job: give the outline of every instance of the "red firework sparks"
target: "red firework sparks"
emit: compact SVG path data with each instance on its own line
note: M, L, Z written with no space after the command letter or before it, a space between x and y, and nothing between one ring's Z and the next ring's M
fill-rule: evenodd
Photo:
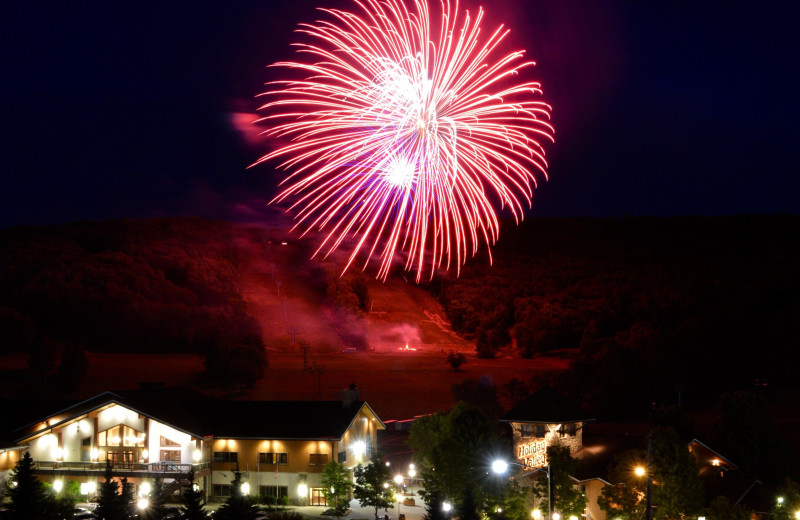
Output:
M372 258L379 258L378 277L385 280L396 254L405 255L405 270L416 271L417 282L428 269L431 277L440 267L459 269L481 244L494 245L499 233L498 211L507 207L518 222L523 217L524 205L530 206L537 175L545 177L547 164L541 141L552 141L554 129L549 123L550 106L541 100L540 83L519 81L519 71L535 65L519 51L504 55L498 48L509 31L501 26L492 33L482 33L483 9L474 15L459 10L457 1L442 0L438 24L433 22L426 2L415 0L411 11L402 0L356 0L356 13L324 8L327 19L299 26L311 42L294 44L304 60L274 64L298 71L303 78L271 82L263 107L267 134L284 142L255 164L280 157L280 167L291 170L274 202L290 201L289 209L304 234L315 229L324 234L316 254L328 255L341 246L351 249L345 270L361 255L365 270Z

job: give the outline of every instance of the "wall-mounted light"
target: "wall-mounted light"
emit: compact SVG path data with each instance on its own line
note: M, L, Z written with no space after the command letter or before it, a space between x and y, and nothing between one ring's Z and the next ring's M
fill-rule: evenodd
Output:
M306 498L308 494L308 487L306 483L302 482L300 484L299 482L297 489L299 498Z
M366 443L363 441L356 441L350 446L353 452L358 458L364 455L366 451Z

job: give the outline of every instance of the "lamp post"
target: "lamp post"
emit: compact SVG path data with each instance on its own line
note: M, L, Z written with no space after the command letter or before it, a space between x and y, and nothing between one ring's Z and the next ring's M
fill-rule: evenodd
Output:
M535 473L541 471L545 472L548 480L548 510L549 508L548 520L554 520L553 493L551 475L551 466L549 465L539 468L528 466L527 464L516 462L512 462L510 463L499 459L492 462L492 470L496 473L501 474L505 473L509 465L516 465L526 469L531 470Z
M398 518L400 515L401 509L400 505L401 499L401 486L403 482L403 476L398 474L394 477L394 481L396 485L396 494L398 506Z
M646 472L647 481L646 496L646 520L652 520L652 473L651 469L652 455L652 441L653 435L651 431L648 437L648 450Z

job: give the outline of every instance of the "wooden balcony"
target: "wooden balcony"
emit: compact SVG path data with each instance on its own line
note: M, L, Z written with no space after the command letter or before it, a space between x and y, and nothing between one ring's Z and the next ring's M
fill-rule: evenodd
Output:
M206 462L191 464L184 464L168 462L136 463L119 462L111 466L114 476L146 478L181 478L188 474L190 470L194 469L196 478L210 474L210 463ZM34 474L52 474L78 476L102 476L106 469L106 462L53 461L52 461L35 461L33 470Z

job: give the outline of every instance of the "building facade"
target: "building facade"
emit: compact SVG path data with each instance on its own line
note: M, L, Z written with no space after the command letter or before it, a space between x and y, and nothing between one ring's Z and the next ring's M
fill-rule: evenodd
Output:
M81 494L90 499L95 495L109 465L116 479L126 478L137 494L156 478L161 479L167 494L179 493L193 471L196 484L210 500L223 500L230 495L231 482L238 471L250 494L282 497L294 504L324 504L320 483L320 473L329 461L336 460L351 468L370 459L377 446L377 432L386 428L367 403L359 400L357 390L351 388L343 392L343 401L213 401L196 395L179 397L163 391L108 392L56 412L47 414L40 420L17 429L14 445L0 451L0 471L9 471L25 451L31 452L38 478L52 482L74 480L80 484Z

